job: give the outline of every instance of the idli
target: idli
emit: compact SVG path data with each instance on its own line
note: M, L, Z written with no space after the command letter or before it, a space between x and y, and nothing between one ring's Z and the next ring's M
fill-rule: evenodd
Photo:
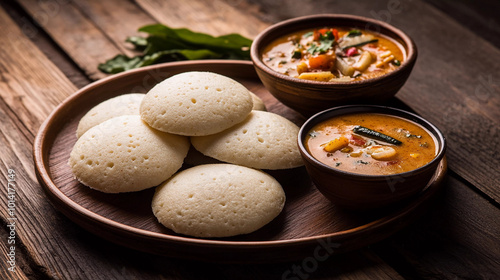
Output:
M304 165L298 148L297 141L299 127L287 119L281 116L271 112L259 111L254 110L244 121L234 126L219 133L205 136L191 137L191 143L196 149L205 155L224 162L236 164L259 169L285 169L298 167Z
M175 173L181 166L190 146L188 137L175 135L158 131L151 128L141 120L139 115L128 115L112 118L91 128L78 139L70 153L69 164L73 173L78 181L91 188L108 193L117 193L138 191L159 185Z
M77 136L78 138L89 129L94 126L114 117L126 115L140 115L140 105L145 95L146 94L134 93L120 95L102 102L95 106L86 113L79 122L77 129Z
M152 88L147 94L141 104L140 111L142 119L155 129L170 133L189 136L197 136L213 134L226 129L244 120L254 107L252 97L248 89L238 82L225 76L209 72L199 72L193 71L175 75L164 80Z
M152 203L152 209L159 222L176 233L198 237L225 237L250 233L269 223L282 211L285 201L285 194L279 182L271 176L261 171L241 166L229 164L207 164L186 169L176 174L156 189Z

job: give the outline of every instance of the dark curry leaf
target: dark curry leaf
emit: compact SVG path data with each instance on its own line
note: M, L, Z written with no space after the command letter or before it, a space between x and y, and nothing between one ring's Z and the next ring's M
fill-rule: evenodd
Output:
M361 34L363 33L359 30L356 29L352 30L349 31L347 36L350 37L354 37L363 35Z

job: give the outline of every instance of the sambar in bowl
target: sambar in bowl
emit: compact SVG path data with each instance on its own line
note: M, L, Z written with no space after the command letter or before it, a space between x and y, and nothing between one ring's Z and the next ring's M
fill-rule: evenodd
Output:
M432 178L445 154L446 141L441 131L435 126L418 115L399 109L381 106L367 105L351 105L332 108L319 113L307 120L301 128L298 143L306 168L318 190L326 197L338 205L353 209L366 209L387 206L401 201L421 191Z
M326 26L303 30L282 36L269 44L263 51L262 58L264 64L279 73L295 78L307 80L333 83L359 81L381 76L396 70L406 59L406 50L401 43L389 36L356 27L337 27Z
M306 116L310 116L320 111L339 105L367 103L380 103L394 96L404 84L409 76L417 59L417 48L413 40L403 31L387 23L366 17L338 14L319 14L290 19L274 24L259 34L253 41L250 52L256 72L267 90L282 103Z

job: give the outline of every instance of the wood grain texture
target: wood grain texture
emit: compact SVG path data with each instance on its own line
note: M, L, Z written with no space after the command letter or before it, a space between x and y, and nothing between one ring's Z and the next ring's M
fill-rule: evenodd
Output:
M22 263L23 259L33 267L44 267L38 270L38 276L45 278L43 270L48 270L52 273L59 273L63 271L71 272L66 263L49 257L54 248L62 248L61 253L70 256L75 256L67 250L73 246L61 234L57 226L61 220L61 216L47 215L45 213L54 213L52 206L48 202L38 184L32 166L32 145L34 136L39 126L57 104L76 89L67 81L64 76L22 33L6 14L0 9L0 25L6 27L4 31L12 40L3 40L0 53L2 57L0 64L2 71L2 97L0 105L0 133L1 141L0 150L2 165L2 178L7 178L7 169L15 170L16 178L16 215L17 219L16 238L16 248L18 261ZM7 223L7 208L2 207L0 211L3 223ZM16 57L23 60L14 62L11 59Z
M465 279L496 279L500 270L500 244L498 240L500 233L500 209L484 200L481 196L456 179L455 176L450 176L439 201L431 212L415 223L389 239L376 245L374 249L383 259L389 263L406 278Z
M249 38L253 38L270 24L252 15L258 14L258 7L250 4L246 1L214 0L215 1L193 0L188 2L181 0L170 1L152 0L136 0L137 4L154 17L159 22L175 28L188 28L198 32L208 33L217 36L233 33L238 33ZM183 24L190 21L189 25Z
M37 24L33 22L28 14L18 5L13 1L9 2L3 2L2 5L8 14L16 24L20 27L23 32L32 42L58 68L75 86L79 88L89 83L90 81L80 68L75 65L74 61L69 58L60 48Z
M121 50L113 43L109 39L105 34L70 1L63 1L51 0L47 1L25 0L18 1L28 13L51 37L84 71L90 79L95 80L107 76L97 69L98 64L103 62L121 52Z
M0 41L1 50L0 55L1 80L0 82L0 95L23 124L34 134L43 120L47 117L54 107L70 94L75 91L75 87L71 84L61 71L50 62L37 47L31 43L9 17L2 11L0 18L0 25L4 27L3 31L7 39ZM52 83L60 84L60 86L53 88ZM44 69L39 71L32 69ZM25 38L20 40L17 38Z
M498 17L498 12L500 9L500 4L498 1L486 0L477 0L471 5L473 3L466 1L440 1L424 0L428 3L436 7L444 13L448 15L458 22L464 24L464 26L480 36L485 40L490 42L498 48L500 47L500 21Z
M9 244L6 242L0 242L0 253L3 257L2 261L0 264L0 279L11 280L20 280L29 279L24 271L25 267L24 266L25 264L21 258L20 252L17 249L15 244ZM8 240L9 232L2 231L4 230L0 231L0 236L2 239L2 241ZM13 246L14 250L10 250ZM13 258L10 258L12 254ZM10 260L13 263L9 263Z
M450 168L498 203L500 203L500 169L491 167L500 166L500 154L491 151L498 150L500 142L500 90L499 76L492 73L500 73L500 59L490 59L500 57L500 51L484 41L478 36L453 21L443 24L441 19L447 15L424 6L414 7L415 14L408 13L406 20L419 23L413 26L419 32L413 32L416 43L426 47L420 52L420 60L415 67L411 78L401 93L400 98L418 112L441 128L448 139L449 147ZM481 138L481 149L473 145ZM418 13L428 15L420 22ZM467 36L468 40L461 42L459 36ZM444 35L434 39L436 33ZM436 53L444 54L436 57ZM434 26L430 29L424 26Z
M1 170L2 182L7 176L7 172L10 168L16 172L16 217L18 218L16 232L16 259L21 264L26 264L25 268L20 265L19 270L34 273L29 278L42 279L72 279L79 277L96 280L106 268L106 258L99 257L97 251L95 258L89 256L84 243L75 238L82 231L57 212L47 200L37 181L33 168L32 147L33 139L40 125L58 103L77 89L66 78L29 40L5 13L0 8L0 24L10 40L3 40L0 44L0 66L2 78L0 82L1 93L0 106L0 140ZM7 224L7 207L1 207L0 211L3 225ZM130 275L137 277L148 274L140 272ZM2 237L6 236L7 227L2 227ZM77 264L85 264L85 270ZM22 272L16 272L21 278ZM2 238L2 245L7 240ZM86 262L90 258L94 261Z
M138 54L131 49L132 45L125 42L127 37L141 35L137 29L145 25L158 23L153 18L139 8L133 3L129 1L117 0L109 0L105 1L95 0L90 0L88 1L73 1L74 5L98 28L104 33L108 40L109 40L119 49L120 53L130 56Z

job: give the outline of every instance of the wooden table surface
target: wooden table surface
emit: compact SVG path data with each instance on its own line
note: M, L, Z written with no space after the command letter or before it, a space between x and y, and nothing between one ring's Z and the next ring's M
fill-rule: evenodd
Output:
M413 0L361 1L319 1L199 0L183 1L137 0L133 1L109 0L19 0L0 2L0 146L2 193L0 244L2 253L0 279L333 279L499 279L500 269L500 57L498 2L481 1L472 3L444 1L435 3ZM46 197L35 175L32 152L33 141L41 124L58 104L81 87L107 76L96 68L98 64L120 53L133 54L123 40L137 33L137 28L146 24L159 22L172 27L187 27L193 30L218 35L237 33L252 38L269 25L287 18L316 13L347 13L377 18L401 28L414 38L419 50L419 57L410 78L396 97L413 110L441 128L448 140L448 171L443 192L430 210L416 221L390 237L374 245L314 263L305 260L268 264L224 264L159 257L115 245L87 232L56 210ZM12 259L12 251L15 255L15 268L7 261ZM10 219L13 209L17 220Z

